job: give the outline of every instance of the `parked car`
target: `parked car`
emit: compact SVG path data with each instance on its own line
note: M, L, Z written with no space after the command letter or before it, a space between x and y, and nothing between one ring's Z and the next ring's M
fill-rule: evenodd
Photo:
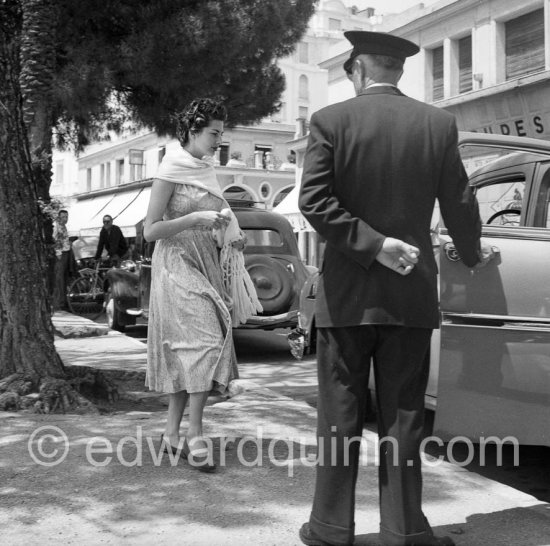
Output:
M426 398L426 408L435 409L434 433L444 440L463 435L477 442L486 436L513 437L521 444L550 445L550 142L520 137L509 137L478 133L461 133L460 140L462 157L478 200L483 224L483 235L498 255L483 269L470 269L463 264L436 209L433 220L432 241L439 268L441 327L432 337L430 378ZM314 351L316 333L314 307L318 273L304 283L300 296L299 325L288 338L293 352L299 356L301 342L306 353Z
M292 227L285 217L277 213L259 208L253 202L237 201L229 202L248 240L244 252L246 268L254 284L263 309L263 313L252 317L238 328L251 328L269 330L277 328L292 328L297 326L299 295L304 282L316 269L303 264ZM112 328L122 332L126 326L135 324L138 317L148 318L148 311L151 277L151 259L154 245L144 241L142 237L137 237L136 246L141 249L143 256L141 261L123 261L120 268L108 271L109 287L106 307L108 324Z

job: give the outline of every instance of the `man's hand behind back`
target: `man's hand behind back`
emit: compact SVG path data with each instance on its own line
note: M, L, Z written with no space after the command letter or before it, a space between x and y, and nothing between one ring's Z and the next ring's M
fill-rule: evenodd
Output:
M407 275L411 272L418 261L418 257L420 253L419 249L400 240L389 237L385 239L381 249L376 257L377 261L388 268L403 276Z

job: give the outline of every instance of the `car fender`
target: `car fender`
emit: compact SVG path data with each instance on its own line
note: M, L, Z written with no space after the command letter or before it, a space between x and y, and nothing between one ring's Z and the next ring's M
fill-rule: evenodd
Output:
M139 276L135 273L124 269L116 268L112 268L106 274L109 284L111 295L114 301L116 308L124 312L129 308L136 308L139 295Z

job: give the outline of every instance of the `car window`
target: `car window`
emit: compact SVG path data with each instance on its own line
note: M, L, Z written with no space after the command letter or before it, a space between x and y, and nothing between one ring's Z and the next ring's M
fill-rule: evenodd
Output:
M461 145L459 149L462 161L466 171L469 176L485 166L500 158L512 155L516 151L490 146L484 146L475 144L477 145Z
M483 223L488 224L502 226L519 226L523 207L523 202L525 191L525 180L517 180L511 180L499 181L481 186L477 186L476 195L479 205L480 215Z
M550 167L544 175L539 190L535 210L534 225L535 227L550 228Z
M279 247L283 245L283 241L281 235L277 231L270 229L243 229L247 239L247 246L258 246Z

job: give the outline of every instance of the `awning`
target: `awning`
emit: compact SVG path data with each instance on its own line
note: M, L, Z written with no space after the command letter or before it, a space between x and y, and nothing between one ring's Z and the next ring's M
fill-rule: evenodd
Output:
M144 220L147 212L150 197L151 189L152 188L148 187L142 189L138 195L118 216L114 217L114 223L120 227L125 237L136 237L136 226L140 221Z
M310 224L307 221L300 211L298 206L299 186L295 186L288 194L273 210L278 213L284 215L290 223L295 232L308 231L314 231Z
M113 219L113 224L120 227L125 237L136 237L136 224L146 216L150 193L150 187L105 196L97 198L76 203L75 207L87 201L91 202L86 209L86 214L80 214L79 208L69 210L70 219L73 216L73 231L82 236L98 236L102 226L103 216L110 215Z
M114 195L112 194L94 197L90 199L86 199L76 202L68 209L69 215L67 226L69 236L78 236L81 229L89 225L96 216L113 200Z

